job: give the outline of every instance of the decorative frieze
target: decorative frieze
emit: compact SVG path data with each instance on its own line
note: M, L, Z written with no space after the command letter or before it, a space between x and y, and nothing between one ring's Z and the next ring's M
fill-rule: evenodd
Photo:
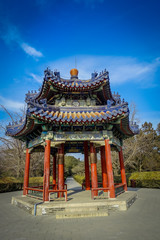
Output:
M64 140L65 141L75 141L96 140L103 140L103 136L101 132L84 132L72 133L62 132L60 133L55 133L54 136L54 141Z
M51 147L56 147L60 145L58 144L64 143L67 141L89 141L95 143L97 147L100 146L104 146L104 141L105 139L109 139L109 143L114 145L118 147L122 146L121 141L117 138L114 136L112 131L109 131L105 130L107 131L81 132L76 133L70 132L62 132L56 133L52 131L50 131L42 132L41 136L38 137L33 140L30 140L27 145L27 148L32 148L41 145L45 145L45 140L51 140Z
M29 149L33 147L35 147L43 143L44 141L42 137L40 136L34 139L29 141L27 145L28 145L27 148L29 148Z

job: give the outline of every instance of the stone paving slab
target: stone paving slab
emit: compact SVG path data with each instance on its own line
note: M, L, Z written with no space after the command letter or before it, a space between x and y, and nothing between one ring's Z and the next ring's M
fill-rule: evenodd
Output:
M95 240L99 239L104 240L143 240L141 239L150 240L160 240L160 189L134 189L137 192L138 198L128 211L116 211L108 217L86 218L64 219L57 219L51 215L47 216L39 216L35 217L23 211L15 206L11 205L11 200L12 196L18 197L22 195L22 192L0 193L0 239L7 240L58 240Z

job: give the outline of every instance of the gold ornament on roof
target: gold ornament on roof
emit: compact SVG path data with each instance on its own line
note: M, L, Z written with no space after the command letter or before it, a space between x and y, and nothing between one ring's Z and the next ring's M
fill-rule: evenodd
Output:
M74 68L70 70L71 78L78 78L78 70L75 68Z

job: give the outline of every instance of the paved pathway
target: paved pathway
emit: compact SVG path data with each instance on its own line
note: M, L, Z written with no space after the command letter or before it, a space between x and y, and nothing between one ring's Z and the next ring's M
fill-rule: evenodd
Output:
M69 177L65 180L67 181L65 182L67 185L68 190L73 189L71 190L80 191L82 189L81 185L72 178L74 177Z
M108 217L76 219L67 219L57 220L52 216L37 216L35 217L10 204L12 196L19 196L23 192L0 193L0 239L5 240L64 240L77 240L81 239L86 240L90 239L95 240L101 239L110 240L144 240L160 240L160 189L138 189L137 193L139 197L129 210L124 212L116 212ZM68 187L77 189L81 187L70 178L68 180Z

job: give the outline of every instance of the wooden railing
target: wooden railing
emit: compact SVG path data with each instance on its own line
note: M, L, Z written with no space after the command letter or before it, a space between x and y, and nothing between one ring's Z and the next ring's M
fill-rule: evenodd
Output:
M101 187L102 188L97 187L99 188L91 188L91 198L94 199L94 192L97 191L104 191L102 192L107 191L108 193L108 197L109 199L110 189L109 187L105 188ZM123 187L123 190L117 193L116 192L116 196L124 192L124 188L125 184L119 183L115 183L114 186L115 189Z
M116 196L124 192L124 188L125 184L120 183L116 183L115 185L115 189L123 187L123 190L118 192L116 192Z
M65 193L65 201L67 201L67 189L62 189L64 190L49 190L49 202L51 200L50 195L50 194L55 192L56 193Z
M82 190L86 189L85 188L86 183L84 183L86 182L82 183ZM102 182L98 182L98 187L99 185L102 186ZM91 186L90 185L90 187L91 187Z
M107 191L111 190L109 189L111 188L105 188L101 187L103 188L92 188L91 191L91 198L94 199L94 192L97 191L97 192L100 191L104 191L102 192Z
M58 189L58 185L56 184L51 184L48 186L55 188L53 189L49 189L49 202L50 200L50 193L52 193L56 192L57 194L61 192L63 193L64 191L65 195L65 201L67 201L67 184L64 184L64 189L60 190ZM29 187L24 188L27 190L27 196L28 194L29 189L30 191L41 192L43 193L44 192L43 185L39 186Z

